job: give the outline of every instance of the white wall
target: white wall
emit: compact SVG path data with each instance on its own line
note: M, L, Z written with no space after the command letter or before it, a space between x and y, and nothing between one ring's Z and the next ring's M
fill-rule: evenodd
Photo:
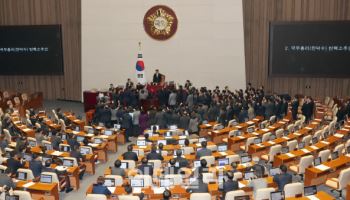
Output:
M243 16L242 0L176 0L172 1L160 0L82 0L82 87L85 91L93 88L102 89L107 88L111 82L116 85L124 84L129 76L135 83L135 65L137 60L138 42L142 42L143 51L147 80L151 80L155 69L166 75L166 81L173 81L183 84L188 79L192 81L195 86L205 86L212 88L218 85L222 87L227 85L232 89L245 87L245 70L244 47ZM143 18L148 9L159 4L168 6L174 10L178 19L178 28L176 34L167 41L157 41L149 37L143 29Z

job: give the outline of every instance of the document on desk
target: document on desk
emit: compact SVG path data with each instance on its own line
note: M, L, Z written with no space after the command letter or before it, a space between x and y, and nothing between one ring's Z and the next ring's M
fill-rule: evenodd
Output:
M274 145L276 143L273 141L268 141L269 144Z
M260 143L261 144L254 144L260 147L264 147L264 145Z
M305 153L309 153L311 152L307 149L301 149L301 151L303 151Z
M324 144L329 145L330 143L326 141L320 141Z
M292 134L299 136L302 135L300 134L302 133L300 133L296 132Z
M27 132L33 130L29 128L26 128L22 130L25 132Z
M241 129L243 127L241 126L235 126L236 128Z
M289 157L295 157L295 155L291 153L287 153L285 154Z
M349 132L349 129L343 128L341 130Z
M88 146L94 147L98 147L99 145L100 144L88 143ZM140 148L140 147L139 146L139 148Z
M238 136L238 138L242 139L246 138L243 136Z
M163 194L163 193L165 190L165 188L163 187L153 187L154 194Z
M312 122L311 124L318 125L320 123L316 122Z
M317 119L317 118L313 120L321 122L323 120L321 119ZM321 113L322 113L322 112L321 111Z
M311 195L309 196L305 196L310 200L318 200L320 199L315 196L316 195Z
M311 146L309 147L315 150L318 150L319 148L318 147L313 145L314 146Z
M282 124L286 124L286 122L284 121L280 121L277 123Z
M87 134L85 134L87 135L85 136L92 137L95 135L91 133Z
M225 156L229 155L225 152L220 152L219 151L220 155Z
M133 187L133 193L139 194L140 192L141 194L142 188L141 187Z
M105 135L102 135L98 136L104 139L108 139L109 136Z
M271 129L275 129L275 127L274 126L270 126L267 128Z
M73 134L78 134L80 132L78 131L72 131Z
M283 139L287 140L291 139L289 137L285 136L281 138L283 138Z
M181 136L179 136L179 139L186 139L188 137L184 135Z
M238 182L238 183L239 188L243 188L247 186L246 185L240 182Z
M334 136L339 138L343 138L345 136L342 134L337 133L335 134L334 135Z
M263 128L265 129L261 129L265 132L267 132L271 130L267 128Z
M205 126L209 127L213 126L210 124L205 124Z
M322 164L315 167L316 168L322 171L325 171L330 169L331 168L325 165Z
M74 119L76 120L72 120L77 123L81 121L78 119Z
M58 151L55 151L51 153L51 155L58 156L62 155L62 152Z
M255 132L251 133L256 136L259 136L259 134Z
M29 182L25 184L22 186L25 188L27 188L35 184L34 182Z
M255 124L253 123L255 122L250 121L245 122L249 125Z
M112 194L114 194L115 188L116 187L107 187L108 189L111 193Z
M310 127L305 127L306 129L310 130L314 129Z

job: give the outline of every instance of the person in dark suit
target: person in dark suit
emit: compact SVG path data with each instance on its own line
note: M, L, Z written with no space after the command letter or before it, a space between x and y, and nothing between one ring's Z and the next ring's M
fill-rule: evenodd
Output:
M202 147L198 152L197 150L196 157L198 159L203 156L211 156L212 154L211 150L207 149L207 143L206 141L202 141L201 143L201 147Z
M164 160L163 156L159 153L157 153L157 147L156 145L152 145L151 151L148 155L147 153L147 159L150 160L162 160L160 161Z
M100 176L99 176L97 180L97 183L93 185L92 193L95 194L111 195L111 193L106 186L102 185L104 184L104 177Z
M136 153L132 151L133 149L133 145L128 145L127 150L127 152L123 153L122 157L123 157L124 160L132 160L136 162L138 161L138 157Z
M182 152L179 148L177 151L176 149L176 156L175 161L179 163L179 167L181 168L184 167L188 167L189 163L188 160L182 157Z
M111 175L118 175L122 177L125 177L126 173L125 174L125 169L120 168L121 166L121 162L119 159L114 162L114 167L111 167Z
M225 199L225 197L226 193L230 191L237 190L239 189L238 184L239 183L235 180L233 180L233 176L234 177L232 172L226 172L226 175L228 180L223 182L223 184L219 186L219 188L223 193L223 199Z
M124 130L125 128L126 142L130 142L129 137L132 136L132 118L129 113L125 111L122 117L121 126Z
M179 167L176 167L176 161L173 157L173 159L170 159L169 163L170 165L169 167L165 167L163 171L164 174L178 174L178 173L180 169Z
M292 183L292 175L288 173L287 172L287 167L284 165L282 165L280 166L281 174L278 174L273 177L273 180L278 186L279 191L283 191L284 190L284 186L287 184Z
M313 112L313 106L311 102L310 98L307 97L304 102L301 109L302 111L302 113L305 117L305 123L308 123L312 116Z
M144 157L141 161L142 164L138 167L139 173L144 175L148 175L152 176L153 174L153 166L149 164L148 163L148 159Z
M83 155L80 153L79 148L80 145L78 144L76 144L72 149L70 153L70 157L76 158L77 162L78 162L79 170L79 178L82 179L86 170L86 165L81 163L84 162L85 159Z
M193 172L194 177L198 177L202 175L202 173L207 173L209 172L209 168L207 166L207 161L205 159L201 159L203 160L200 160L200 164L201 166L195 169L194 174Z
M21 159L20 161L20 156L16 151L12 151L11 153L10 151L10 156L11 156L7 161L7 173L16 174L18 169L24 167L24 164Z
M59 145L62 141L61 139L57 134L56 130L53 130L52 132L51 141L52 147L54 150L58 150L59 152Z
M297 97L295 96L292 101L291 105L291 109L292 115L293 120L297 120L298 109L299 105L299 101Z
M153 77L153 83L155 83L159 84L161 82L163 74L162 76L161 72L160 74L159 71L160 70L156 69L154 74Z
M187 189L186 191L189 193L208 193L208 186L207 184L203 182L203 178L202 174L200 174L197 180L190 184L190 185Z
M287 117L288 109L288 103L286 99L287 98L283 98L282 100L281 107L281 118L285 117L286 115Z
M29 163L29 169L32 170L34 177L36 178L40 176L42 171L43 166L42 165L42 161L40 160L38 155L36 154L32 154L32 159Z
M75 148L73 147L77 145L80 146L80 144L77 140L77 138L76 140L77 136L73 134L74 135L69 135L68 133L67 137L68 136L67 142L69 146L70 144L71 149Z

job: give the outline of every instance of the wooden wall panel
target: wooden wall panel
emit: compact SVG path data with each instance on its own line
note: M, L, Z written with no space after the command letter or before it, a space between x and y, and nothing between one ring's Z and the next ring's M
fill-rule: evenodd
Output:
M31 92L38 91L42 91L45 99L54 99L81 100L81 15L81 0L0 0L0 25L25 25L58 24L62 24L62 35L64 66L64 76L0 76L0 90L26 91Z
M350 95L350 79L338 78L309 78L289 77L277 78L268 77L268 60L269 38L269 21L300 21L335 20L350 20L350 0L242 0L243 4L244 29L245 41L246 73L246 80L254 85L265 85L266 91L270 92L311 95L315 97L334 96L346 97ZM305 89L306 85L310 85L311 89Z

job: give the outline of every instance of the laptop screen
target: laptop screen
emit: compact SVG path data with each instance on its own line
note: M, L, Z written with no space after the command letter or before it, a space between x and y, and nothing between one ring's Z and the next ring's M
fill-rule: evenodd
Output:
M113 131L111 130L105 130L104 135L109 136L111 136L113 133Z
M275 192L271 192L270 195L270 199L273 200L283 200L284 199L282 191L279 191Z
M273 134L270 136L270 140L275 140L276 139L276 135Z
M276 174L280 174L281 170L280 172L280 168L271 168L270 171L270 176L275 176Z
M80 152L82 155L86 155L91 153L90 150L90 148L86 147L80 147Z
M111 178L104 178L104 186L109 187L115 187L115 179Z
M321 157L317 157L319 158L315 158L314 161L314 166L317 166L321 164Z
M251 162L251 157L249 156L242 156L241 158L241 162L242 164L246 163Z
M89 128L88 130L88 134L93 134L94 133L94 129L93 128Z
M27 180L27 173L23 172L17 172L17 179L22 180Z
M32 159L32 155L30 154L25 153L23 156L23 158L27 161L31 161Z
M289 147L282 147L281 152L284 154L289 152Z
M137 140L137 146L146 146L146 141L144 140Z
M314 184L313 186L304 187L304 196L306 196L315 195L317 192L317 188Z
M19 195L14 195L6 194L5 196L5 200L20 200Z
M200 161L201 160L196 160L194 161L193 162L194 168L197 168L201 166Z
M120 130L119 129L121 128L121 125L119 124L114 124L114 129Z
M258 144L262 142L262 139L260 138L255 138L254 140L254 144Z
M336 159L340 156L339 155L337 151L333 152L332 151L331 156L332 160Z
M73 165L73 160L65 159L63 159L63 166L70 167L74 166Z
M45 143L43 143L43 144L47 151L48 150L52 150L53 149L51 144Z
M40 182L43 183L52 183L52 176L50 175L41 174L40 178Z
M28 145L31 147L35 147L37 145L36 141L30 140L28 140Z
M169 187L173 185L173 183L172 179L166 178L160 178L160 187Z
M127 169L128 168L128 164L130 163L127 162L121 162L121 164L120 168L125 169Z
M218 152L226 152L227 150L227 145L218 145L217 148L218 148Z
M255 126L250 126L247 128L247 132L250 133L254 132L255 128Z
M255 171L251 171L249 172L245 172L244 177L245 180L248 180L255 177L254 172Z
M313 137L312 140L312 144L316 144L318 142L318 138L317 137Z
M185 145L185 139L182 139L178 141L179 145Z
M171 130L176 130L177 129L177 125L170 125L169 128Z
M229 164L229 159L227 158L223 158L225 159L219 159L218 162L219 167L220 166L224 166Z
M79 142L83 142L84 141L84 137L82 136L77 136L77 141Z
M103 141L103 139L101 138L94 138L94 143L97 144L101 144Z
M300 142L298 145L298 149L301 149L305 147L305 142Z
M131 179L130 184L131 187L144 187L144 180L142 179Z

